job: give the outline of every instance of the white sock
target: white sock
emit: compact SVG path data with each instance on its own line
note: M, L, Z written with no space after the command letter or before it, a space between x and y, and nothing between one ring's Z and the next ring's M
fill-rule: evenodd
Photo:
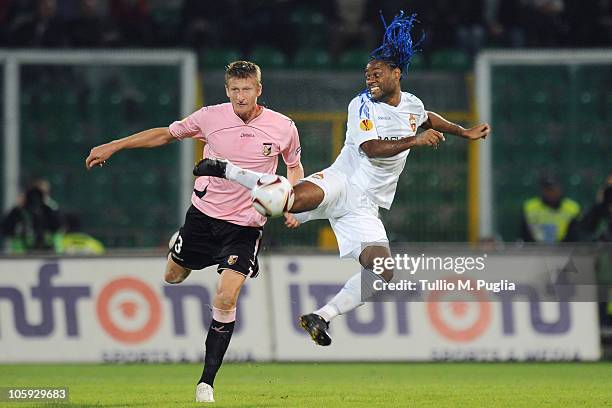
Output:
M249 170L242 169L242 168L230 162L227 162L225 175L227 179L236 182L250 190L252 190L256 185L258 180L265 173L261 173Z
M322 317L328 322L340 314L344 314L364 304L361 291L362 281L362 273L357 273L348 280L340 291L324 306L313 312ZM373 286L373 282L377 280L384 281L381 276L374 274L372 271L366 270L363 272L364 286L368 288L373 288L368 293L364 293L363 299L366 299L372 296L374 292Z

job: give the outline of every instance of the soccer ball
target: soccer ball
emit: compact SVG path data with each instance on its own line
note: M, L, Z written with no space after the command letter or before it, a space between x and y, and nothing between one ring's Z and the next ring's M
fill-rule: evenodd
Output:
M290 209L294 201L294 193L292 185L285 177L276 175L263 175L257 182L256 186L252 191L253 206L257 212L267 217L276 217L281 215Z

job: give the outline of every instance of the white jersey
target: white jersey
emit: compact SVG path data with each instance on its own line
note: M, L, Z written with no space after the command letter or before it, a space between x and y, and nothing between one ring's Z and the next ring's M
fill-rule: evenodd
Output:
M367 194L375 204L389 210L393 201L399 176L403 170L409 150L404 151L394 156L386 158L370 158L360 149L360 145L369 140L396 140L416 135L417 128L428 119L422 100L409 93L402 91L400 104L396 107L385 103L372 101L363 93L352 100L349 105L346 137L344 147L331 168L345 174L354 185Z

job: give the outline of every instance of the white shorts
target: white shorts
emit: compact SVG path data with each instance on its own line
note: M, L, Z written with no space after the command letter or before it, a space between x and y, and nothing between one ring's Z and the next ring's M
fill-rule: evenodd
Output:
M325 193L324 199L316 209L302 213L294 214L297 220L302 223L317 219L328 219L337 239L341 258L355 258L358 262L362 249L369 244L377 244L381 246L388 246L388 238L384 227L378 215L378 207L369 197L350 182L345 174L331 168L311 175L301 180L310 182L320 187Z

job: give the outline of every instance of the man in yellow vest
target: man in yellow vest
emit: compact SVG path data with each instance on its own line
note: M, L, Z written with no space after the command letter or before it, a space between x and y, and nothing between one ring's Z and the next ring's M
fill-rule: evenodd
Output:
M536 242L547 243L570 242L578 241L578 220L580 213L580 205L570 198L564 197L560 182L554 176L546 175L540 178L540 196L528 199L523 204L522 214L521 237L525 242Z
M105 247L100 241L88 234L83 232L82 233L80 219L74 214L67 213L64 217L64 233L59 235L59 239L56 240L55 245L55 249L58 254L71 255L102 255L105 251Z

